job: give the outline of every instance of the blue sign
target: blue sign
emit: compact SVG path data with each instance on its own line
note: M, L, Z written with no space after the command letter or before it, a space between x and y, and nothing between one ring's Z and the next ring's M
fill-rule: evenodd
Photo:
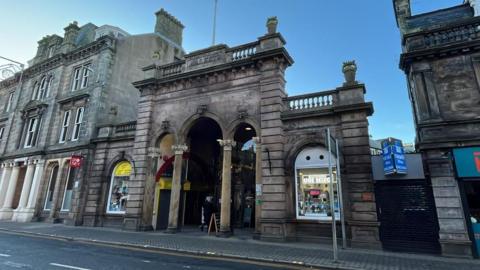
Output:
M386 175L395 173L395 170L394 161L392 157L392 149L386 140L383 142L382 142L383 162L385 176Z
M389 138L383 141L382 143L384 170L385 175L394 174L394 173L401 174L407 174L407 168L403 146L401 141L397 139Z

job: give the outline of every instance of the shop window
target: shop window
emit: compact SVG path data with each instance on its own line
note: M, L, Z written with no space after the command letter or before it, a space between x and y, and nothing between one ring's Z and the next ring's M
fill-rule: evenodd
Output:
M132 167L129 161L122 161L117 164L113 170L111 179L107 204L107 213L112 214L124 214L126 210L126 206L128 198L128 183L130 175L132 171Z
M335 218L339 220L339 208L337 187L336 170L335 166L336 160L333 156L331 158L333 182L333 196L330 193L330 182L328 156L328 151L320 147L308 148L301 151L298 155L295 162L295 175L296 197L296 211L297 219L318 220L331 220L332 213L330 201L333 197Z
M69 211L71 207L72 202L73 190L75 179L76 169L69 167L69 170L65 187L64 195L62 204L61 211Z
M49 178L49 182L46 194L44 206L44 210L50 210L53 200L53 195L56 181L59 167L57 166L55 166L52 170L52 171Z

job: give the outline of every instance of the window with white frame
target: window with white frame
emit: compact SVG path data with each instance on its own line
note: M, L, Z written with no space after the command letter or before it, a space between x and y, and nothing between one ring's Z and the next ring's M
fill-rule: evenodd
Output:
M33 87L33 91L32 95L31 100L36 100L37 98L40 86L40 83L36 82L35 82Z
M336 160L332 155L330 163L332 167L332 181L330 181L329 172L328 151L321 147L310 147L302 150L297 156L295 163L296 211L297 219L316 220L331 220L333 211L337 220L339 219L339 206L336 171ZM331 208L331 202L332 198L334 202L334 212ZM331 192L333 189L333 197ZM332 190L331 188L333 182Z
M86 64L82 66L75 68L73 74L72 91L82 89L87 87L89 82L89 77L91 73L91 64Z
M0 140L2 140L4 135L4 129L6 129L2 126L1 128L0 126Z
M87 87L88 86L88 82L90 73L90 64L88 64L83 66L82 82L81 87L82 89Z
M79 67L75 69L73 74L72 91L79 89L81 82L81 72L82 68L80 67Z
M8 112L12 109L13 102L14 92L11 92L8 97L7 103L5 111Z
M45 75L41 80L39 86L39 90L37 92L37 96L36 94L35 100L39 100L44 98L46 93L48 84L47 78Z
M83 120L84 108L85 107L79 107L76 112L75 121L73 130L72 135L72 141L77 141L79 138L81 124Z
M28 122L27 123L27 127L24 146L25 148L29 148L35 146L37 142L40 120L37 118L30 118Z
M66 111L65 110L62 122L62 124L59 141L61 143L65 142L67 137L68 130L70 119L70 110Z
M48 49L48 58L52 57L54 54L55 50L55 46L50 46Z

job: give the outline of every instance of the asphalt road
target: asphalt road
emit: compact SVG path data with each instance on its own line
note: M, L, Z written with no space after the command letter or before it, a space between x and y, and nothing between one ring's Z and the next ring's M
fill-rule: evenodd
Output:
M134 250L91 244L85 244L76 242L55 240L28 236L11 234L0 232L0 269L42 269L63 270L67 269L82 270L119 269L156 269L154 270L165 269L171 270L178 269L198 269L207 270L228 269L235 270L260 269L265 270L282 269L282 268L251 264L237 261L232 261L220 260L164 253L155 253L139 250Z

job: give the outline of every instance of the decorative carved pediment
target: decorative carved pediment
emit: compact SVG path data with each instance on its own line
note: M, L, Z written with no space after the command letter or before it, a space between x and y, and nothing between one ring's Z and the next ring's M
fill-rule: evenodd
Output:
M42 101L38 100L30 100L23 109L22 112L22 116L25 117L29 115L41 115L45 111L48 106L48 104Z

